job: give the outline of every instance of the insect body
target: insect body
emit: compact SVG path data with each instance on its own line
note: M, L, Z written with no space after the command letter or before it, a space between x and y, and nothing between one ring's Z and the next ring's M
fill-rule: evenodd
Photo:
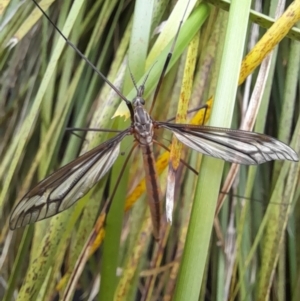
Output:
M23 197L13 210L10 220L10 228L15 229L55 215L71 206L88 192L110 169L119 155L121 142L127 135L134 135L135 145L139 145L142 152L146 178L146 185L152 220L154 237L159 239L161 210L161 195L153 151L153 138L155 129L166 129L172 131L179 141L191 148L201 153L230 162L249 165L262 163L272 160L285 160L298 161L298 156L295 151L285 144L269 136L252 132L186 124L178 124L153 120L144 108L145 101L143 95L146 79L140 87L136 87L137 95L131 103L121 92L108 81L100 71L96 72L111 86L127 105L131 119L131 126L107 141L84 154L55 172L39 183ZM62 36L66 41L70 45L82 56L72 43ZM160 86L159 82L155 94L156 96ZM161 77L162 78L165 71L165 67ZM91 64L86 58L87 63Z
M298 156L295 151L285 144L269 136L252 132L212 127L154 121L144 108L145 101L143 97L144 83L137 91L137 96L132 103L129 102L132 124L131 126L114 137L81 156L55 172L40 183L24 196L14 209L10 219L10 228L14 229L52 216L68 208L87 193L108 171L112 166L120 153L120 144L124 137L133 134L142 151L146 175L146 184L149 202L154 229L154 237L159 238L161 197L158 179L152 147L153 141L154 129L164 128L172 131L182 143L201 153L230 162L249 165L262 163L273 160L285 160L298 161Z
M153 152L153 145L154 125L152 120L149 114L144 108L145 101L142 97L144 87L142 85L138 90L137 97L133 100L134 112L133 127L133 131L135 138L138 142L142 151L144 166L145 168L146 184L148 195L148 201L150 208L153 227L153 233L155 238L158 239L159 235L161 212L161 193L159 184L158 179L158 174L156 170L155 164L155 160Z

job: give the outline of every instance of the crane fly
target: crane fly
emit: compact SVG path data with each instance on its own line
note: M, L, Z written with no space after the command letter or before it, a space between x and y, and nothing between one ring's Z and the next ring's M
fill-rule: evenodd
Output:
M64 39L105 81L120 97L127 105L131 120L131 126L110 139L82 155L73 161L59 169L40 182L23 197L13 210L10 219L10 226L12 230L53 216L67 209L81 198L108 172L115 162L120 152L121 141L127 136L132 135L135 141L133 148L138 145L142 152L146 181L146 186L153 227L154 238L159 239L161 212L161 194L153 151L153 144L157 143L154 139L154 131L158 129L165 129L171 131L180 142L197 152L233 163L249 165L259 164L273 160L283 160L298 161L298 156L294 150L284 143L266 135L253 132L199 125L179 124L154 120L144 108L145 102L143 96L148 73L141 86L137 87L136 82L132 79L137 92L136 97L130 101L72 44L55 25L37 3L33 0L43 13ZM181 24L180 24L159 79L153 99L154 103L177 39Z

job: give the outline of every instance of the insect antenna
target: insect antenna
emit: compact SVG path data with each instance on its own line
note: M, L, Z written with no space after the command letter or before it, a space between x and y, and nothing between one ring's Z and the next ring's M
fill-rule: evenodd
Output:
M133 75L130 67L128 63L128 65L129 72L131 79L131 80L137 92L138 92L138 88L136 82L136 81Z
M128 66L131 79L134 86L137 92L137 95L141 97L142 97L145 89L145 85L148 78L150 74L150 73L154 66L156 62L151 66L151 67L145 77L142 83L139 87L137 85L134 77L129 66Z

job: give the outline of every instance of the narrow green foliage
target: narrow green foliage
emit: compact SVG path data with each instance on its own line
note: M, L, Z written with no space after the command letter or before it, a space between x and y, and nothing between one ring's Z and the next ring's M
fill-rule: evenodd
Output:
M229 173L232 165L182 148L183 161L199 172L198 177L181 163L176 176L175 205L172 225L167 225L162 215L163 234L159 244L152 238L148 206L134 203L134 215L129 212L124 213L127 197L145 176L139 146L135 150L124 169L124 163L135 141L132 136L126 137L121 145L121 153L109 173L71 208L53 217L13 232L9 230L9 218L14 206L27 192L48 175L84 153L115 135L115 133L92 131L72 131L72 128L82 128L123 130L130 125L127 106L100 76L65 41L35 6L32 0L20 1L4 1L0 9L0 62L1 74L0 97L0 179L1 255L0 262L1 280L0 299L6 301L14 299L25 301L72 300L75 293L91 300L226 300L272 300L275 295L280 299L299 300L299 257L299 211L297 203L300 195L298 163L283 161L271 162L258 166L240 166L230 194L225 196L225 203L216 216L216 208L220 190ZM190 102L190 110L203 105L210 96L214 96L209 123L213 126L239 128L246 117L245 111L258 86L262 87L258 93L257 110L252 116L255 131L273 136L300 152L299 135L299 29L294 27L280 43L271 56L242 86L238 87L241 61L257 42L252 26L252 21L267 29L272 25L276 2L271 0L271 13L264 6L262 14L253 11L255 1L209 1L210 5L191 0L152 114L153 119L163 121L173 117L179 100L187 49L195 34L200 36L195 74L191 77L193 92ZM125 1L109 0L83 1L40 0L39 3L53 22L64 34L118 90L130 100L137 96L132 77L138 86L148 77L145 86L146 108L150 108L154 91L188 1L148 0ZM104 225L105 235L103 244L97 244L95 225L106 202L111 197L121 172L123 172ZM162 131L155 131L155 139L168 147L172 136ZM167 169L159 175L163 194L165 194ZM154 152L156 159L166 151L155 144ZM144 193L136 202L147 202ZM88 239L94 244L86 245Z

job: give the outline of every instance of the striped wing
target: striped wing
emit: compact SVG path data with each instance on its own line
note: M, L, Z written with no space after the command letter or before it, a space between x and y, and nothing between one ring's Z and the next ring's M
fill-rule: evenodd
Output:
M13 211L10 218L10 229L15 229L37 221L45 219L65 210L71 206L88 192L108 171L113 165L119 154L121 140L131 132L129 128L114 137L84 154L68 164L64 166L39 183L31 190L26 194L16 206Z
M259 164L273 160L283 160L298 161L299 159L297 154L294 150L284 143L266 135L253 132L205 126L197 126L186 124L177 124L161 122L156 122L156 126L159 128L165 128L172 131L179 141L191 148L201 153L230 162L234 163L250 165Z

